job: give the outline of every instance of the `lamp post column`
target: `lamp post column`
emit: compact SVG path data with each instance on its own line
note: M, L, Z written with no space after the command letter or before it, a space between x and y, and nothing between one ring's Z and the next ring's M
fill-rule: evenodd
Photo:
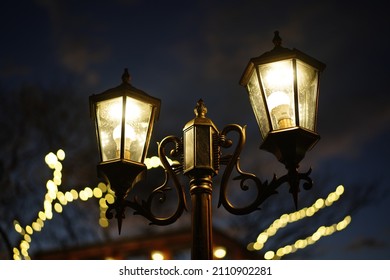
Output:
M219 165L220 150L218 145L219 133L215 125L210 119L206 117L207 109L202 99L200 99L195 107L194 112L196 117L185 125L183 132L183 174L188 176L190 180L190 192L192 203L192 259L212 259L212 225L211 212L212 184L212 177L218 173Z
M212 210L211 206L212 194L212 176L205 174L202 175L191 178L190 183L190 192L192 204L192 247L191 258L194 260L212 260Z

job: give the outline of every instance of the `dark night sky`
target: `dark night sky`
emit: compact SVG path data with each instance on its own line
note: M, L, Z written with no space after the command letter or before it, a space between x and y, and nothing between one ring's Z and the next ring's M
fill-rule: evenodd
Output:
M40 84L44 86L71 84L87 102L88 96L119 84L123 68L128 67L132 76L133 85L162 100L162 110L154 138L160 139L169 133L179 135L184 124L193 117L193 108L199 98L203 98L208 108L208 115L220 128L229 123L247 124L248 142L247 155L258 155L258 159L251 158L246 161L259 165L269 160L273 162L261 171L268 179L276 167L279 174L284 171L273 157L258 149L260 135L244 89L237 84L249 59L271 49L274 30L279 30L285 47L296 48L324 62L327 66L321 78L318 131L322 139L307 156L302 164L302 168L313 167L313 171L328 176L325 186L317 186L331 191L339 184L344 184L347 192L353 192L353 184L369 185L376 181L376 190L387 190L389 179L390 101L387 83L388 75L389 16L384 1L256 1L252 0L234 1L145 1L137 0L89 1L65 1L33 0L29 1L2 1L0 5L0 27L1 41L0 64L0 86L7 89L16 89L25 84ZM348 252L334 250L324 257L365 258L390 258L390 244L388 240L390 233L390 199L388 197L358 212L347 229L328 238L329 246L340 248L347 243L351 246L367 246L360 250Z

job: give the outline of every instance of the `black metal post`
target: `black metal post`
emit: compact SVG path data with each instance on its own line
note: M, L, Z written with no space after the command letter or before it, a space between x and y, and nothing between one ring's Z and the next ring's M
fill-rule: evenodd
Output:
M212 177L209 175L201 175L190 179L190 190L192 205L192 247L191 258L194 260L209 260L213 259L212 240L212 210L211 206L212 194Z

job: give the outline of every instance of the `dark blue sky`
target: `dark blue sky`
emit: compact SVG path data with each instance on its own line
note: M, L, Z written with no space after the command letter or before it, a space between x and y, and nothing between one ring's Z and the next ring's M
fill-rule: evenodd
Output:
M61 1L37 0L32 1L3 1L0 5L0 31L1 41L0 64L0 86L7 89L16 89L24 84L59 85L72 85L87 102L88 96L119 84L123 68L128 67L131 73L133 85L162 100L160 120L154 137L159 140L167 134L180 135L183 125L194 116L192 110L199 98L203 98L209 111L208 115L220 129L228 123L248 124L248 143L245 154L259 156L247 158L248 164L255 163L262 175L270 179L273 172L283 175L284 171L274 158L259 150L260 135L244 89L237 84L249 59L271 49L274 30L279 30L285 47L296 48L327 64L321 80L318 128L321 140L303 161L302 168L310 166L325 185L319 186L325 195L339 184L344 184L347 193L353 193L355 185L371 187L374 183L376 192L389 189L389 180L390 102L388 83L388 34L389 18L383 1L357 1L345 3L341 1L194 1L190 3L183 1L143 1L139 0L89 1ZM390 231L390 200L389 196L357 212L348 228L324 241L337 248L329 253L329 257L362 258L390 258L390 245L388 238ZM353 245L359 249L348 250Z

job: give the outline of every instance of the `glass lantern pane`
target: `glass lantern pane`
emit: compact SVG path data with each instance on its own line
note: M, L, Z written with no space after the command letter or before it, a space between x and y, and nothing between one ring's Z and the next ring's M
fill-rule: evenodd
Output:
M103 161L118 159L120 155L120 141L122 117L122 110L123 108L122 97L120 97L102 101L96 104L96 109L97 119L99 130L100 148L102 160Z
M259 66L260 80L264 89L269 112L271 119L272 127L274 130L287 128L296 126L296 122L294 108L294 77L293 64L291 59L265 64Z
M247 86L250 102L258 124L263 139L264 139L270 130L269 122L267 116L266 112L265 105L257 77L257 75L256 71L254 71L251 77Z
M315 131L316 113L317 108L318 78L318 71L314 68L300 61L297 61L297 78L298 92L299 112L300 126L310 130Z
M151 118L153 109L152 105L127 96L126 101L125 128L124 155L125 159L129 159L134 161L141 162L144 160L145 155L144 151L149 129L149 125Z

